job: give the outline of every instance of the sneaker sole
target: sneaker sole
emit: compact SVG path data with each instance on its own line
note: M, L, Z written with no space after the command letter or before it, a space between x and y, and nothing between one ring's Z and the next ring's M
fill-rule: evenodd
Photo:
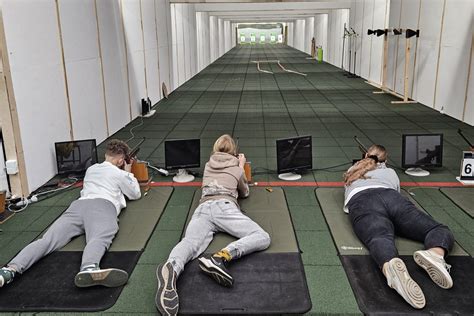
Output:
M389 271L392 275L392 279L397 279L400 283L401 287L400 290L404 293L401 293L396 289L392 286L412 307L419 309L423 308L425 306L426 302L424 295L420 287L409 275L405 265L401 259L392 259L391 264L389 264Z
M232 287L233 285L233 278L228 274L221 269L212 264L208 259L204 258L199 258L198 260L200 269L205 273L211 277L218 283L223 286L228 287Z
M119 269L115 269L102 269L98 271L89 271L79 272L76 276L74 281L77 287L88 287L93 286L100 285L108 287L118 287L123 285L127 283L128 279L128 273L125 271Z
M453 285L451 277L445 275L446 271L441 270L430 262L428 258L422 253L415 252L414 257L414 261L427 272L431 279L435 283L440 287L444 289L450 289Z
M178 315L177 314L179 307L179 303L174 307L168 310L166 310L164 293L165 295L165 289L169 288L169 284L166 283L164 279L169 280L169 268L164 264L160 264L156 270L157 286L157 290L155 298L155 304L161 315L170 316ZM167 271L163 271L165 267ZM165 272L168 275L164 275ZM173 289L172 285L170 289ZM170 281L173 282L173 280ZM176 295L177 297L177 292Z

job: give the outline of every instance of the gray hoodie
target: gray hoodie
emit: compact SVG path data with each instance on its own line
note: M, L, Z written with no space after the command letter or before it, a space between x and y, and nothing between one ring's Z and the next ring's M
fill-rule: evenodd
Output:
M230 154L219 152L212 154L205 166L202 185L202 195L200 203L210 200L220 199L224 198L233 202L238 206L237 197L246 198L249 194L249 189L245 175L244 170L240 167L238 158Z

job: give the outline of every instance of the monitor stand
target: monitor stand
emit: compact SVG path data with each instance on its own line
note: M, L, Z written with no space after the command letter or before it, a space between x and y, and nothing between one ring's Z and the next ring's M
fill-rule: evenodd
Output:
M143 117L148 118L152 116L156 113L156 110L150 110L147 114L143 115Z
M173 181L175 182L182 183L190 182L194 180L196 178L192 175L187 173L186 169L179 169L177 175L173 177Z
M300 174L296 174L296 173L291 172L289 173L283 173L278 175L279 179L287 181L295 181L301 179L302 176Z
M421 168L417 168L419 167L415 168L409 168L404 172L407 174L411 176L422 177L431 175L430 174L430 172Z

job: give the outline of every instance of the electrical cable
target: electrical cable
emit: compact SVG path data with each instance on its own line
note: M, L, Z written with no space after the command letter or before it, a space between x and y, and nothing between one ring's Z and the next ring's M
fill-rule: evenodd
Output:
M77 183L80 180L74 177L68 177L67 179L75 180L70 184L66 185L65 187L61 187L54 189L46 191L44 191L37 193L31 196L35 196L37 197L41 195L47 194L60 191L65 190L71 187Z
M144 121L143 120L143 116L140 116L140 123L130 128L129 133L133 136L124 142L128 143L131 140L135 138L135 134L133 132L134 129L142 125L143 125Z
M26 201L24 206L21 208L17 210L15 210L11 209L11 206L15 204L9 204L8 206L8 210L13 213L19 213L23 211L28 207L30 203L28 198L22 198L21 201Z

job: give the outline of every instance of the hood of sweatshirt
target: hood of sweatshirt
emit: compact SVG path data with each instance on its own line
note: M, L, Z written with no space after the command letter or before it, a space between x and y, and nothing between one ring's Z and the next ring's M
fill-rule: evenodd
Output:
M217 152L212 155L211 156L208 163L209 167L213 168L214 169L222 169L239 165L239 161L238 158L230 154L221 152Z

